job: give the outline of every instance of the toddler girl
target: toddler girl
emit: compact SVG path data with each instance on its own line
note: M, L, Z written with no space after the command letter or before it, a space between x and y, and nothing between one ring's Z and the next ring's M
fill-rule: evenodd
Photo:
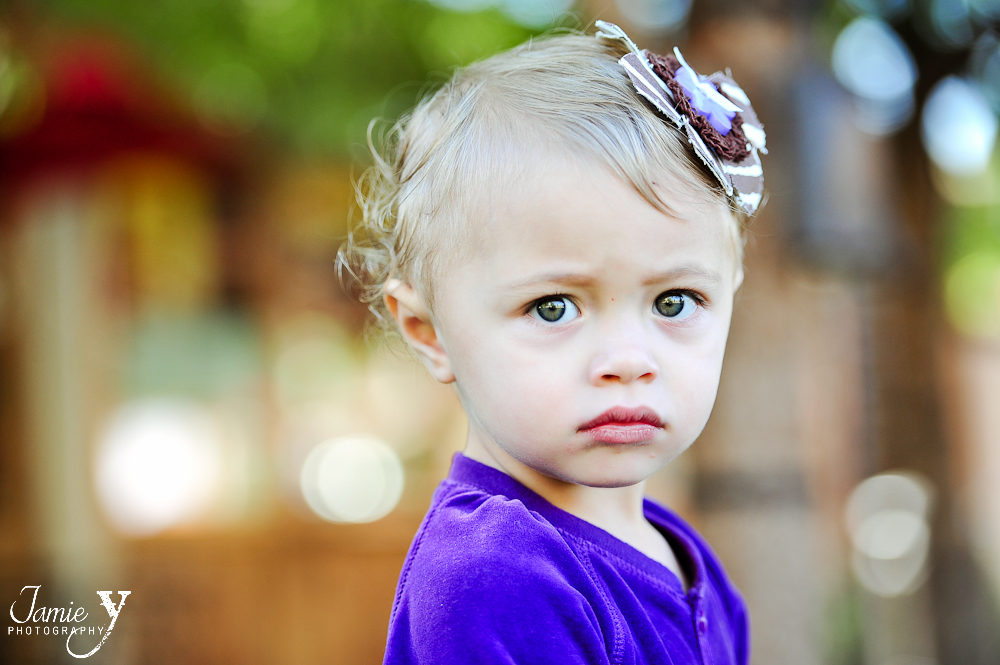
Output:
M403 565L389 627L385 663L674 663L748 664L748 621L744 603L705 541L672 511L643 497L646 479L692 445L709 417L716 395L735 293L742 281L742 220L756 209L762 189L759 154L765 137L742 90L727 76L700 77L680 57L641 52L616 26L599 22L599 37L567 34L534 41L463 69L397 126L389 160L380 159L361 186L365 244L349 243L345 259L367 281L369 301L385 321L391 321L437 380L453 385L469 420L467 444L436 493Z

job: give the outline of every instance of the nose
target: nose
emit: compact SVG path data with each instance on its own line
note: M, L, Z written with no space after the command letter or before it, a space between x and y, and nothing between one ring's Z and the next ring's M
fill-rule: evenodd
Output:
M659 367L652 355L641 344L634 342L609 343L600 353L596 355L589 369L589 381L595 385L602 385L612 383L651 382L656 379L659 373Z

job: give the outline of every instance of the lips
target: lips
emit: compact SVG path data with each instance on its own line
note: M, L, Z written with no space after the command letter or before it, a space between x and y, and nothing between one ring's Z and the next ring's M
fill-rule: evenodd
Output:
M587 434L598 443L619 444L633 444L649 441L663 426L661 419L653 410L646 407L631 408L621 407L614 407L579 427L578 431Z

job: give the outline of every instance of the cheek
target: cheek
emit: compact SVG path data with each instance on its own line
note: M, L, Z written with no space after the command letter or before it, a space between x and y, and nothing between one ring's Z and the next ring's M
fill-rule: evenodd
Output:
M542 352L515 347L496 350L496 360L488 369L492 385L487 388L499 396L503 395L510 402L526 403L548 408L565 401L566 392L573 381L577 368L565 349Z
M572 362L556 349L545 353L521 348L516 345L504 345L495 339L494 344L489 352L479 353L472 362L463 364L456 372L460 389L464 391L482 424L489 428L520 429L528 428L532 431L542 431L564 412L572 401L566 399L572 389L573 374L577 371Z
M685 349L684 353L678 354L683 360L671 364L665 378L671 389L678 408L678 414L684 429L698 430L695 435L703 428L713 408L718 390L726 339L722 338L697 349Z
M559 392L559 384L565 382L566 367L561 372L553 354L541 354L530 352L508 343L500 336L470 336L460 339L448 351L459 387L471 400L479 411L499 412L517 405L557 399Z

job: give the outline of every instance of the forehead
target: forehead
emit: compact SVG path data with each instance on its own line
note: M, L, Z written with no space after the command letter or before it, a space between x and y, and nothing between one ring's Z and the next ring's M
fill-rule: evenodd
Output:
M643 273L674 269L682 265L730 276L737 267L732 249L736 223L723 204L666 178L657 182L658 192L673 214L667 214L655 208L626 183L603 166L566 156L553 156L535 161L493 191L502 193L491 197L471 238L474 263L513 273L526 272L542 264L573 270L602 270L644 278Z

